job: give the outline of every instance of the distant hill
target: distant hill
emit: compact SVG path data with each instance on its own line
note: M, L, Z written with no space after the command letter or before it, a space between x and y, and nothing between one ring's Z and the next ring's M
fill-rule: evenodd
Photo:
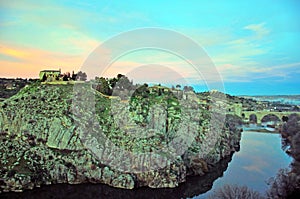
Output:
M19 191L47 184L67 183L74 184L90 182L107 184L114 187L130 189L146 186L153 188L173 188L185 181L187 175L203 175L208 172L222 159L230 157L238 149L241 136L241 130L239 126L242 120L236 115L225 115L206 109L204 105L198 103L198 98L179 99L169 90L161 91L162 87L155 88L148 92L148 88L137 90L130 100L123 100L119 97L108 97L93 89L89 82L72 84L45 84L36 82L24 87L16 94L0 102L0 168L4 168L0 173L0 193L6 191Z
M19 78L15 79L9 78L0 78L0 98L4 98L5 99L10 97L18 93L21 89L27 85L37 81L37 79L25 79Z
M262 101L275 102L282 104L299 105L300 105L300 95L268 95L264 96L241 96L241 97L249 99L253 99L258 101Z

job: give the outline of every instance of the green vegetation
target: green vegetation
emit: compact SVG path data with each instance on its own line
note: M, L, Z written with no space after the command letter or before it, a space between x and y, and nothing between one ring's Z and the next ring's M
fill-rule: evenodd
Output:
M112 78L96 77L95 80L92 81L93 84L93 88L102 93L109 96L114 95L115 95L119 96L121 93L121 91L125 93L125 95L128 95L130 90L133 90L137 87L135 86L134 86L132 82L129 81L128 77L124 76L126 75L118 74L117 77Z
M34 83L39 80L33 79L20 79L22 78L12 79L0 78L0 98L6 99L18 93L21 89L27 85Z
M215 100L200 94L196 95L190 87L183 87L184 90L172 89L163 86L134 85L125 75L119 75L115 78L110 79L100 78L87 82L74 81L74 84L51 84L39 82L24 87L20 92L8 99L4 100L1 105L0 124L4 145L0 147L4 158L0 162L5 169L0 178L4 179L5 190L20 190L41 184L63 182L73 183L86 182L101 182L115 187L130 188L142 186L161 187L176 187L180 183L184 181L187 175L203 175L211 169L216 163L232 154L238 147L240 138L239 117L228 115L221 111L213 112L209 108ZM139 158L132 163L131 156L119 156L115 148L134 154L152 154L161 159L166 160L166 166L161 169L161 162L155 162L157 170L151 170L143 158ZM98 160L89 146L96 147L102 150L103 154ZM113 161L121 164L125 169L112 167L109 163ZM5 161L9 154L14 163ZM19 153L6 154L15 150ZM141 167L146 171L135 170ZM28 180L35 184L27 184ZM34 168L28 172L28 167ZM223 100L220 105L227 103ZM11 163L17 165L12 167ZM20 186L15 184L20 182ZM22 146L19 150L18 146Z

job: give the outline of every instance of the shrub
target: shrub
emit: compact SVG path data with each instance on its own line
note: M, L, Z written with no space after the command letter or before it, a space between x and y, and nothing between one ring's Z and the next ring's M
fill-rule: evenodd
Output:
M260 199L264 198L261 194L251 189L246 186L228 185L224 185L224 186L215 191L213 191L215 192L208 197L210 199Z
M268 183L270 186L269 190L267 192L267 198L274 199L288 198L294 194L299 188L297 184L297 180L295 175L291 174L288 169L280 169L276 176L270 179Z

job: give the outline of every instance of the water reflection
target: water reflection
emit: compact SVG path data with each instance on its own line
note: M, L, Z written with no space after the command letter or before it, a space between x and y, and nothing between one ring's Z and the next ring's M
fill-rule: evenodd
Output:
M280 168L288 168L292 160L281 148L281 138L279 134L256 132L252 132L244 131L242 135L240 152L235 153L223 177L215 181L212 190L198 197L199 198L206 198L212 191L217 189L226 184L236 184L240 186L246 186L254 190L264 194L268 187L267 183L268 179L275 176Z

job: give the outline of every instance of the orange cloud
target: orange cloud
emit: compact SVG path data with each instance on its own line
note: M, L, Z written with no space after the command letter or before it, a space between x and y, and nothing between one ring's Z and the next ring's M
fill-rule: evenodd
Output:
M87 56L87 53L80 55L72 55L68 54L49 51L44 50L40 49L9 45L2 44L0 48L0 56L8 57L9 59L0 59L1 74L0 72L1 77L24 77L33 78L38 77L39 71L45 69L57 69L61 68L63 72L76 71L80 69L80 67Z
M28 53L21 50L12 48L8 46L2 46L1 44L0 50L0 54L7 55L5 56L10 56L16 58L21 58L23 59L27 57L28 55Z

